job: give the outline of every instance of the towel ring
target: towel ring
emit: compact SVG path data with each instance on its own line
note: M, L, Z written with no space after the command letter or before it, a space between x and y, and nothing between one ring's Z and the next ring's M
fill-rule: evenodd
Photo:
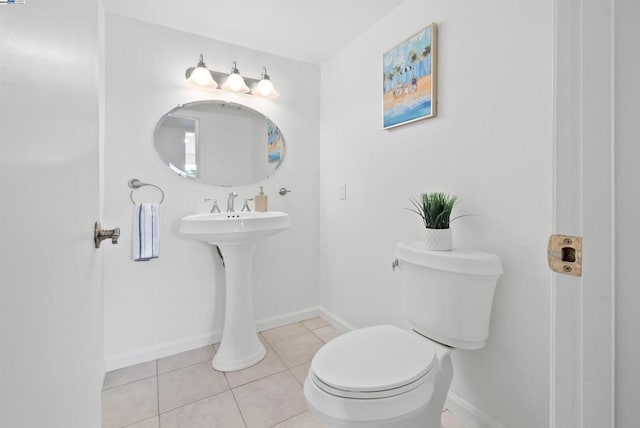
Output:
M149 186L153 187L157 189L161 192L161 200L157 203L161 204L165 198L165 194L163 190L158 186L154 184L141 182L138 178L131 178L128 182L128 188L134 189L130 193L130 199L134 205L138 203L133 198L134 191L139 188L145 186Z

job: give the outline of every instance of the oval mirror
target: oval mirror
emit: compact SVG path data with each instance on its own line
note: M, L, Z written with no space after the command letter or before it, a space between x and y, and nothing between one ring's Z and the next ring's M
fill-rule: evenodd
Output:
M283 135L277 126L261 113L240 104L218 100L211 100L187 103L180 105L163 116L156 126L154 138L155 147L163 161L167 163L170 169L182 176L207 184L222 186L240 185L254 183L269 177L281 165L286 151Z

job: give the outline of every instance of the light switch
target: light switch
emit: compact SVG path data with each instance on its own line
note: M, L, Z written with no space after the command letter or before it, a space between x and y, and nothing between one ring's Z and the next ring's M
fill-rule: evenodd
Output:
M340 183L339 188L339 198L342 200L346 200L347 198L347 194L346 183Z

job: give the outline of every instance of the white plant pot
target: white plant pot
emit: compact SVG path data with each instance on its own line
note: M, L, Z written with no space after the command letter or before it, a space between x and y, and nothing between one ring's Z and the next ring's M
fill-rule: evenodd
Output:
M431 229L427 228L425 231L425 248L429 250L438 251L448 251L452 250L452 234L450 228L444 229Z

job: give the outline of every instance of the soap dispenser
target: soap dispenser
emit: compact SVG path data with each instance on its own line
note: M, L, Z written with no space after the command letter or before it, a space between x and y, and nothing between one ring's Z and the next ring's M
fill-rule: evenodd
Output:
M263 186L260 186L260 192L259 194L255 196L254 202L255 206L255 211L258 212L266 212L268 209L268 202L267 195L264 194L263 190Z

